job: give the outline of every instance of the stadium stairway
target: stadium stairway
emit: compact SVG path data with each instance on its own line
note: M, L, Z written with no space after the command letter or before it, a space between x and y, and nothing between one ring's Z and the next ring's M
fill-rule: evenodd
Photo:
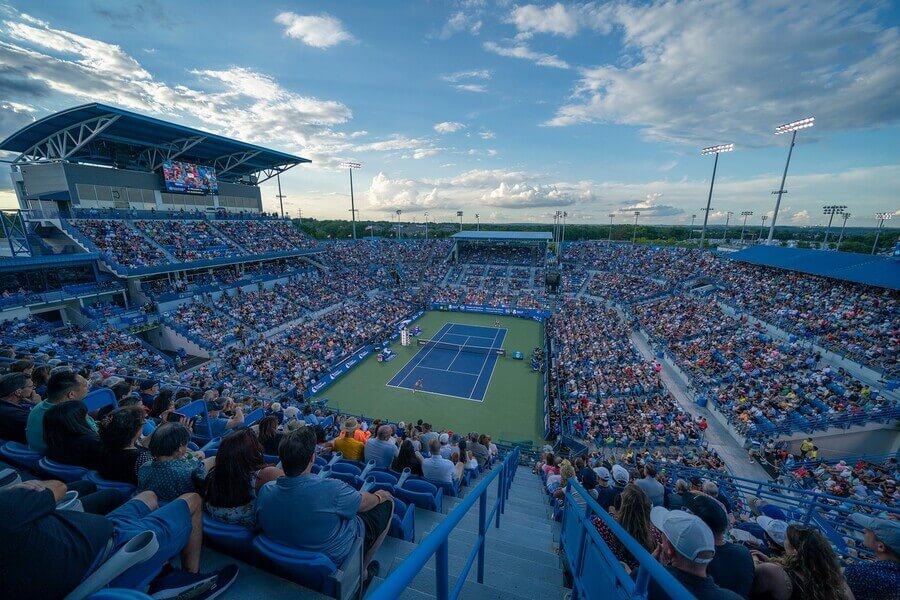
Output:
M546 600L564 598L568 591L563 585L562 568L555 549L560 526L552 519L552 512L543 493L541 480L523 465L516 472L499 529L491 526L486 537L484 584L477 583L477 569L473 566L462 589L461 598L468 600ZM478 537L478 508L476 502L449 536L449 563L450 585L452 589ZM381 564L381 575L374 580L370 591L374 589L402 563L403 559L416 548L416 544L388 537L375 557ZM435 598L436 576L433 556L399 598L411 600ZM443 521L446 515L416 508L416 539L421 540ZM460 498L444 497L444 513L452 511L475 485L460 490ZM492 503L499 481L497 477L488 489L488 507Z
M146 240L147 244L154 247L163 253L168 261L173 264L179 264L182 262L177 258L163 246L154 240L148 235L147 235L130 220L124 221L125 225L135 233Z

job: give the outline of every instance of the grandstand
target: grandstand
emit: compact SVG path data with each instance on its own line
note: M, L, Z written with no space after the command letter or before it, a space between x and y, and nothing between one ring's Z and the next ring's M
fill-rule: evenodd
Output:
M80 494L81 508L100 517L138 492L168 520L183 502L202 522L202 548L185 548L176 564L230 581L240 569L226 597L351 597L364 588L366 598L481 598L644 597L647 587L663 586L674 599L694 597L611 507L640 498L675 510L702 496L715 498L736 522L723 538L777 556L765 517L809 525L823 536L838 562L862 570L885 559L854 515L899 519L900 297L895 260L830 252L825 266L821 252L755 247L727 255L705 250L578 241L556 245L545 232L462 231L445 240L313 240L288 220L263 213L259 183L308 160L107 106L91 104L49 115L0 142L0 149L17 153L11 175L21 209L12 216L22 234L0 261L0 502L36 506L17 479L59 480ZM108 574L88 560L69 588L91 571L76 597L140 598L164 563L184 548L155 548L153 535L137 535L125 547L139 564L130 568L104 553ZM301 480L324 499L351 498L368 510L331 513L302 496L279 508L280 495ZM313 541L306 509L336 522L340 531ZM177 488L155 479L168 462L189 473ZM257 465L229 484L222 464L244 464ZM169 433L184 437L171 455L158 450ZM78 432L57 430L62 412L81 425ZM0 546L17 549L22 538L0 533ZM76 503L57 485L49 489L63 505ZM341 552L321 542L327 538L347 541ZM366 564L373 555L381 569L367 578ZM377 535L358 535L363 521Z

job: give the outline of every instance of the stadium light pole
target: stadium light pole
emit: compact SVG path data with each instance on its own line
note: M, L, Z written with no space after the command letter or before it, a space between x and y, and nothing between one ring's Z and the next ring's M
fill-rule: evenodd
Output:
M696 214L692 214L691 217L691 224L689 232L689 241L692 241L693 231L694 223L695 225Z
M463 211L457 211L457 216L459 219L459 231L462 232L463 230Z
M565 239L566 217L567 219L568 214L565 210L562 213L562 226L561 239L561 243L564 243Z
M744 234L746 226L747 218L753 215L753 211L742 211L740 215L744 217L741 231L740 244L743 245L744 238Z
M615 215L615 213L611 213L608 215L610 218L610 225L609 236L608 241L611 243L613 227L613 222Z
M724 236L723 241L726 245L727 243L728 227L729 226L730 218L734 213L731 211L727 211L726 214L726 220Z
M476 221L476 231L480 231L480 214L476 213L475 215Z
M350 178L351 206L350 213L351 211L352 225L352 236L355 241L357 239L356 224L356 214L354 193L352 173L354 169L359 169L362 165L358 162L349 162L344 162L340 165L348 169Z
M828 248L828 240L833 219L835 214L843 214L847 207L842 205L829 205L823 207L823 214L829 215L829 219L823 243L822 249L827 250Z
M400 223L402 211L401 209L396 209L397 221L397 240L399 241L401 238L401 223Z
M428 219L429 213L425 211L424 215L425 235L425 240L427 243L428 239Z
M891 220L893 216L893 213L887 212L880 212L875 214L876 219L880 222L876 231L876 235L872 250L872 255L876 254L877 244L879 239L880 233L884 225L884 220Z
M776 223L782 197L787 192L784 188L793 148L795 145L797 130L813 127L815 118L809 117L779 126L775 130L775 135L781 135L790 132L792 133L791 142L779 190L771 192L777 196L775 208L771 221L766 245L772 245Z
M280 181L280 172L276 177L277 182L278 192L277 198L279 199L281 217L283 220L285 216L284 211L283 199L287 196L283 196Z
M635 245L636 239L636 229L638 221L638 217L641 215L640 211L634 211L635 220L634 224L633 233L632 245Z
M720 153L729 152L733 151L734 147L734 143L728 143L705 148L701 150L701 156L715 154L714 166L711 181L707 204L704 215L704 221L701 234L700 247L702 249L704 245L708 219L711 208L710 207L717 167L718 157Z
M841 227L839 238L836 247L836 251L839 251L840 246L842 242L847 221L851 217L851 213L845 211L842 215L843 219L843 223Z

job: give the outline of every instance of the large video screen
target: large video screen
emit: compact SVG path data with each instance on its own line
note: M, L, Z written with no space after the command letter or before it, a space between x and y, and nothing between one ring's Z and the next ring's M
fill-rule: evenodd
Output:
M216 172L214 167L178 161L165 161L163 165L163 173L167 192L201 194L218 193L218 188Z

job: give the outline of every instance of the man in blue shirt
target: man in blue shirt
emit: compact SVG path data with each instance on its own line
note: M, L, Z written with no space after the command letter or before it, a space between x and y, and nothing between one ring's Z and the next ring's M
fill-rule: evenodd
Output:
M867 549L875 553L875 561L859 562L847 567L844 572L845 579L856 600L887 600L895 597L900 587L900 523L855 512L850 515L851 520L864 529L864 544Z
M399 454L399 446L392 440L393 428L391 425L381 425L377 430L376 435L367 441L364 450L364 456L366 463L374 459L376 467L389 469L394 459Z
M234 429L243 424L244 418L242 407L236 404L230 399L223 403L221 400L213 400L207 401L207 414L209 418L209 423L212 434L212 438L220 437L224 435L226 431ZM202 436L206 433L205 424L202 414L197 420L194 426L194 432ZM227 416L226 411L233 411L231 417Z
M359 492L338 479L321 478L311 473L315 458L316 436L312 427L303 427L285 435L279 447L279 454L285 476L264 485L259 491L256 507L258 522L265 535L275 541L303 550L323 553L336 565L341 565L348 557L357 537L363 537L364 565L366 569L365 580L369 581L378 574L379 566L373 558L388 532L393 510L393 502L390 493L381 490L375 493Z

